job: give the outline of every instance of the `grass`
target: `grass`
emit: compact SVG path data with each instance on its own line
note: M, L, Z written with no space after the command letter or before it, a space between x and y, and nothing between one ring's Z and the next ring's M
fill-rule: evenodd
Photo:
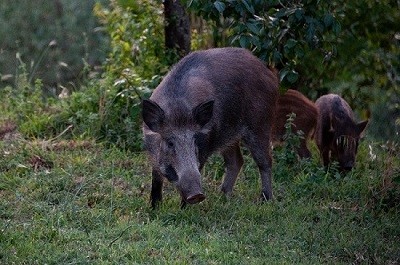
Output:
M218 189L223 173L223 166L220 158L212 158L205 170L203 181L207 199L201 204L179 209L179 195L169 183L164 189L164 202L158 210L152 211L149 206L150 168L145 154L129 152L88 141L57 141L53 142L33 141L29 142L17 138L0 142L0 264L324 264L396 264L400 263L399 188L399 171L400 159L394 151L376 144L364 142L360 150L358 167L346 176L321 170L317 156L312 160L289 166L276 161L274 165L274 186L275 200L267 203L257 202L260 186L257 171L250 157L246 156L246 165L235 187L234 195L228 199L221 196ZM371 161L368 145L372 145L378 157Z

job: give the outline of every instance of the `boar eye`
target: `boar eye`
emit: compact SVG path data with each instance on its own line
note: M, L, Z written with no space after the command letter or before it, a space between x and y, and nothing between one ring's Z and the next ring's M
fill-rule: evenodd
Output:
M167 143L166 141L168 148L173 148L174 147L174 143L170 140L167 140Z

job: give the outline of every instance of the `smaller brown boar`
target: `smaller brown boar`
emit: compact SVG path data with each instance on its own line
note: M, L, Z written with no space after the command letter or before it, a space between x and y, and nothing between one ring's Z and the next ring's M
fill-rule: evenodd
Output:
M294 121L294 127L291 131L295 132L301 130L304 134L304 138L300 140L300 145L297 151L300 158L308 158L312 156L307 146L307 142L311 137L316 127L318 114L317 109L314 103L297 90L290 89L278 97L276 119L272 129L273 141L278 142L282 142L286 130L284 125L287 121L287 115L293 113L297 115Z
M368 120L356 123L352 109L346 101L338 95L334 94L329 94L320 97L315 103L319 112L317 126L315 134L315 139L322 157L324 166L328 166L330 162L335 161L339 163L340 170L345 171L351 170L354 166L359 142L361 136L366 127Z

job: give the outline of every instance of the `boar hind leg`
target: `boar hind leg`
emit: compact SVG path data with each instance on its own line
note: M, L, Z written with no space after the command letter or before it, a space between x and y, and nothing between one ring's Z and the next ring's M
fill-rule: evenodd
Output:
M271 135L265 131L261 131L256 134L252 134L245 138L245 142L249 149L258 167L260 172L260 176L262 184L262 192L261 196L263 200L269 200L273 198L272 191L272 180L271 182L272 170L271 171L272 163L270 141L268 135Z
M152 178L151 197L151 205L153 209L157 207L157 205L161 202L162 198L162 193L163 179L163 175L158 171L154 169L152 171Z
M223 183L220 188L222 192L226 195L228 195L232 192L235 182L242 167L243 163L243 158L240 149L240 147L239 143L238 143L231 147L230 147L222 152L226 169L225 175Z

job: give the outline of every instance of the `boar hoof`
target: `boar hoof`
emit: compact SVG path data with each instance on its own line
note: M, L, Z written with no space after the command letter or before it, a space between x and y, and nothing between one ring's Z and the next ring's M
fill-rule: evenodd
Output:
M199 203L205 199L205 195L201 193L198 194L190 196L187 199L186 197L186 202L190 204L194 204Z
M264 191L261 193L261 200L263 201L267 201L272 200L272 194Z

